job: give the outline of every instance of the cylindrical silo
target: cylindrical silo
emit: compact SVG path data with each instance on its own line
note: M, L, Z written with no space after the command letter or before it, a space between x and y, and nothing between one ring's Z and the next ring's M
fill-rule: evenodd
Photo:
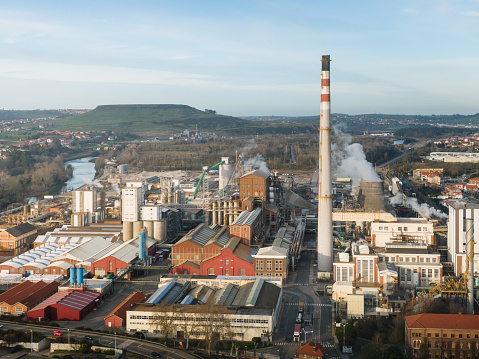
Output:
M76 282L76 275L75 268L73 267L71 268L70 269L70 284L75 284Z
M143 233L140 232L138 236L138 256L140 260L144 260L144 256L143 239Z
M222 157L221 160L225 162L219 167L219 189L222 190L227 184L232 172L232 166L229 162L229 157Z
M162 242L166 240L166 233L167 225L165 220L154 221L154 239Z
M143 221L134 221L133 224L133 238L137 237L140 232L142 231L143 225Z
M217 202L215 201L213 201L212 206L212 223L213 225L217 224Z
M229 203L229 224L231 225L234 221L234 203L232 199Z
M83 267L79 266L81 267L76 268L76 275L77 283L80 285L84 284L83 283Z
M153 238L154 238L154 222L152 221L144 221L144 225L146 228L148 237Z
M156 240L160 240L161 234L161 223L160 225L161 220L154 222L154 233L153 238Z
M123 241L127 241L133 238L133 222L129 221L124 221L123 224Z

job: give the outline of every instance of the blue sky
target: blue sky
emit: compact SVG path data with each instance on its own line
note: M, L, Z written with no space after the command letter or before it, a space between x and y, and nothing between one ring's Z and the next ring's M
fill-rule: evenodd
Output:
M0 109L92 108L104 104L161 103L185 104L201 109L215 109L218 113L236 116L259 115L318 115L320 106L321 55L331 55L331 111L351 114L370 113L415 114L473 114L479 112L479 0L325 1L206 0L64 1L0 1Z

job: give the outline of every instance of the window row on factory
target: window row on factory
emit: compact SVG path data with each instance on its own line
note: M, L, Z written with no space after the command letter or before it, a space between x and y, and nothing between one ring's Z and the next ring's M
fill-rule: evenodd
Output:
M427 227L424 227L418 226L417 229L418 233L419 232L423 231L426 232L428 231ZM383 231L381 230L388 231L389 229L389 227L387 226L379 226L379 231ZM410 227L397 227L397 231L408 231L408 228ZM394 231L394 227L390 227L392 228L390 229Z
M417 256L405 257L398 257L397 263L398 262L410 262L431 263L435 263L438 261L437 258L433 257L434 258L428 257L420 257L418 262L417 257L419 256L415 255ZM386 257L388 256L382 257L381 256L377 258L379 262L385 261L386 262L396 262L396 256Z
M273 270L273 264L272 266L273 261L271 260L267 260L265 261L260 259L256 259L255 264L255 270L264 270L264 262L266 262L266 270L269 271ZM282 271L283 269L283 260L275 260L275 270L278 271Z

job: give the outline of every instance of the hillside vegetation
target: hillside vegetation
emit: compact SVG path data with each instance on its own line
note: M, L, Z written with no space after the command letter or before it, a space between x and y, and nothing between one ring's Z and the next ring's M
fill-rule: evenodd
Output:
M0 110L0 121L9 121L27 119L43 118L56 117L63 117L69 115L69 111L65 110Z
M174 105L163 104L159 105L109 105L99 106L95 109L87 113L62 119L55 121L55 129L59 130L82 131L90 130L97 131L112 131L118 134L136 134L140 136L169 136L174 133L181 132L186 129L194 129L197 125L200 132L214 132L220 135L243 135L271 133L280 133L284 134L314 131L314 127L310 125L284 124L271 124L246 120L202 111L186 105Z

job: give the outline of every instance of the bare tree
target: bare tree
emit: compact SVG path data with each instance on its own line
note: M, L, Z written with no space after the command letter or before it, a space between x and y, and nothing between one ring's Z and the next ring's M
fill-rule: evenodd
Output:
M154 317L153 324L160 332L164 337L164 342L166 346L168 337L170 337L174 330L176 330L177 325L176 322L176 318L174 315L170 315L167 311L167 306L160 304L164 310L159 311L157 315Z
M181 321L180 327L183 331L184 333L184 337L186 341L186 344L185 349L188 350L189 346L189 341L191 333L190 327L191 327L194 322L193 318L191 318L191 314L189 313L180 313L178 317Z
M210 356L213 343L217 340L222 339L226 334L230 333L230 323L226 316L221 311L221 307L210 305L205 305L201 320L201 327L204 337L207 350Z

